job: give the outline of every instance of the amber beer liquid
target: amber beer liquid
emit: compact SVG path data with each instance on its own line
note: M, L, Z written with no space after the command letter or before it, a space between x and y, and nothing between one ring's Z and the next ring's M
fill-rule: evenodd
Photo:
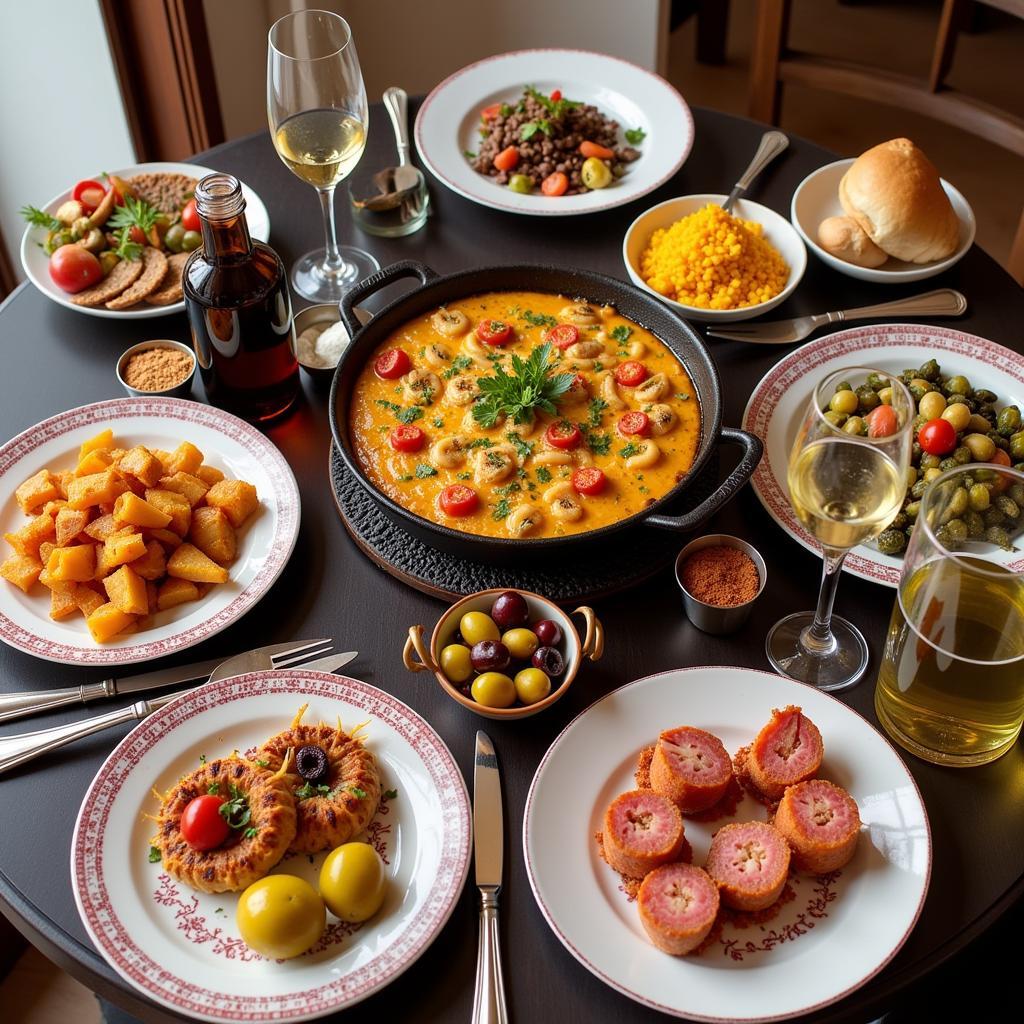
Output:
M196 206L201 221L203 245L190 256L183 277L184 294L194 347L209 402L254 422L274 419L288 410L301 390L292 327L292 310L284 265L274 249L250 238L244 212L245 202L239 182L232 175L216 173L203 178L195 190Z

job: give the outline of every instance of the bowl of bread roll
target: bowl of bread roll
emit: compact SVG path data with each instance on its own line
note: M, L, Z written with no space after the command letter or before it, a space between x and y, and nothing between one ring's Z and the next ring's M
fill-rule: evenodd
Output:
M906 283L935 276L958 262L973 243L976 227L973 211L962 194L942 177L926 155L908 139L898 138L877 145L855 159L841 160L818 169L806 178L796 190L791 203L791 221L809 248L825 263L848 276L879 283Z

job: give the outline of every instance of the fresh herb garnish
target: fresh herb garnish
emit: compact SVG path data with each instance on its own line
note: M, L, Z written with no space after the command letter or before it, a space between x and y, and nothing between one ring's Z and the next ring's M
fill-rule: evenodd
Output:
M563 98L556 101L531 86L526 86L524 92L542 106L552 118L561 118L568 110L577 108L581 106L581 101L575 101Z
M463 481L471 479L472 475L471 471L462 471L456 474L456 478Z
M331 787L327 785L314 785L308 781L294 793L297 799L302 800L308 799L318 795L324 796L329 795L331 791Z
M496 452L487 451L485 455L485 460L489 466L496 469L500 469L504 468L506 464L505 459L502 455Z
M463 447L467 450L473 450L477 448L490 448L494 446L494 442L487 438L476 438L467 442Z
M60 230L65 226L60 220L40 209L30 205L26 205L19 211L21 216L29 223L34 226L46 228L47 230L54 231Z
M201 753L199 756L199 760L200 764L206 764L207 760L207 759L206 755Z
M404 408L396 403L383 399L377 399L376 404L391 411L399 422L403 424L409 424L423 416L423 409L419 406L413 406Z
M594 454L605 455L609 453L611 444L611 437L606 433L600 434L584 429L584 432L587 445ZM581 428L585 426L581 424Z
M507 518L511 511L511 506L506 498L501 498L492 511L492 518L497 521L501 521Z
M414 478L412 474L404 474L396 478L399 482L411 482Z
M687 393L680 392L676 394L676 398L682 401L687 401L691 399L691 395Z
M552 327L556 326L558 322L556 318L552 316L540 313L534 313L530 310L524 311L519 317L533 326L540 327Z
M603 399L598 397L592 399L588 405L589 421L589 426L594 427L600 426L604 411L608 408L608 403Z
M109 226L115 229L137 227L146 235L157 222L158 212L154 207L142 200L126 194L123 205L116 207L108 222Z
M151 845L149 849L148 859L149 863L159 863L162 859L162 854L159 848Z
M232 782L229 786L230 798L220 805L218 812L232 829L237 830L242 829L249 825L251 813L246 796Z
M618 325L609 332L612 338L621 345L625 345L633 332L633 329L625 325Z
M511 115L513 111L513 109L511 105L507 103L502 103L499 109L499 114L503 117L507 117Z
M534 444L526 441L518 434L510 430L506 435L507 440L512 444L515 449L517 454L522 460L532 455Z
M625 141L631 145L638 145L643 141L647 133L642 128L638 128L634 129L629 129L625 130L624 135Z
M243 834L245 838L254 838L258 833L258 828L254 826L248 827Z
M443 428L444 424L444 421L442 417L435 417L432 422L432 426L436 428Z
M389 789L382 794L382 798L385 800L390 800L396 798L398 794L396 789Z
M209 795L220 795L220 787L219 782L213 782L208 786L207 793Z
M464 155L467 159L472 160L476 159L477 154L473 152L468 150L464 150Z
M536 469L537 480L542 484L550 483L552 477L550 470L546 466L541 466Z
M431 465L424 463L420 463L416 465L415 476L418 479L424 479L438 475L437 474L437 470Z
M472 360L470 356L460 355L452 359L450 367L443 371L441 375L443 379L448 380L468 368L472 365Z
M619 450L618 454L623 458L628 458L638 454L643 450L641 447L633 442L629 442L624 447Z
M350 785L346 787L357 799L365 799L367 795L363 789L354 785Z
M549 137L553 134L553 127L548 119L541 119L526 123L520 130L520 137L522 141L527 141L540 132Z
M549 342L532 351L525 361L513 352L511 360L514 375L507 374L502 366L495 366L495 376L482 378L478 381L481 397L473 406L473 418L484 427L493 427L502 413L512 417L515 423L527 423L535 408L555 415L557 401L572 385L574 377L569 372L550 376L552 347Z
M116 232L118 242L114 251L117 256L122 259L130 262L139 259L143 249L142 245L131 240L130 233L131 227L125 227Z
M267 768L269 765L269 761L262 759L256 759L254 763L261 768Z
M504 486L494 488L494 493L500 497L504 497L521 491L521 486L518 482L514 481Z

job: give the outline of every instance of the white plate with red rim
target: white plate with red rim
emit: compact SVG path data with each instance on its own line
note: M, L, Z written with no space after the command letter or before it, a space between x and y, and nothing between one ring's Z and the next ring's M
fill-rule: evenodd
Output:
M47 236L45 228L29 225L22 237L20 252L22 266L28 279L46 296L64 307L88 315L126 320L151 318L184 311L184 300L164 306L146 306L144 302L136 308L125 310L109 310L105 306L91 307L74 305L69 294L55 284L49 273L49 257L42 248ZM161 162L152 162L110 172L118 177L125 178L147 173L181 174L198 180L216 171L196 164ZM253 239L265 241L269 238L270 226L269 214L261 198L246 183L241 183L246 203L245 214L250 234ZM72 187L56 196L42 207L45 212L55 214L60 205L71 198Z
M14 489L41 469L74 468L80 444L109 425L119 446L143 445L172 451L183 439L194 443L203 453L207 463L223 471L228 478L247 480L256 487L261 506L238 531L238 557L229 567L229 581L214 586L203 598L155 614L150 628L95 644L80 613L57 623L49 617L49 592L38 582L27 595L6 580L0 580L0 641L37 657L66 664L121 665L162 657L198 644L231 625L261 599L283 570L297 541L301 510L298 486L281 452L259 430L224 410L186 400L157 397L116 399L92 404L50 417L0 446L0 534L16 530L30 521L16 504Z
M693 116L680 93L659 76L622 59L588 51L564 49L530 49L493 56L464 67L440 83L424 100L413 127L416 147L425 165L442 184L471 201L496 209L533 216L564 216L585 214L624 205L654 190L676 173L688 156L694 140ZM546 197L539 190L523 195L474 170L465 154L478 150L481 109L500 101L515 105L528 84L546 95L559 88L565 98L595 105L602 114L620 123L620 131L640 129L647 134L635 147L642 153L610 187L570 196Z
M471 846L470 806L464 781L445 743L421 717L391 695L353 678L299 670L246 674L200 687L150 716L118 745L100 769L83 802L72 841L71 874L76 903L88 933L104 957L124 979L157 1002L189 1018L215 1022L270 1020L282 1022L307 1020L351 1006L393 981L426 950L450 916L467 878ZM157 807L152 788L164 791L206 758L251 750L288 726L300 706L308 701L304 722L340 721L348 731L365 720L364 740L379 762L383 792L397 791L385 800L364 836L386 860L387 894L381 911L362 926L345 925L328 913L328 930L312 951L288 961L265 960L242 942L235 920L238 893L202 894L173 879L147 857L154 824L141 816ZM302 876L315 887L325 853L287 857L272 872Z
M806 685L758 670L728 667L700 667L666 672L629 683L591 705L565 728L542 759L528 794L523 833L526 868L539 908L561 942L592 973L633 1000L673 1016L702 1021L772 1021L808 1014L839 1000L867 982L894 957L916 924L928 890L932 855L929 823L917 786L893 746L862 717L834 697ZM858 803L863 826L854 859L840 871L819 877L793 874L788 882L795 894L772 919L742 930L729 923L701 954L673 958L650 943L617 875L599 857L593 834L601 830L605 809L618 793L637 788L633 776L638 754L665 729L684 724L706 729L720 738L731 754L752 740L775 708L800 705L824 737L824 761L819 775L845 788ZM713 832L730 821L766 820L767 809L747 795L734 815L711 822L684 821L695 864L703 865Z
M805 548L820 555L821 548L797 519L788 498L787 469L791 446L814 388L828 375L846 366L865 366L897 375L906 369L919 367L932 357L938 361L943 376L965 375L974 387L988 388L998 395L997 409L1010 403L1024 407L1024 357L989 340L949 328L917 324L894 324L855 327L814 339L783 357L754 388L743 415L743 428L755 434L764 442L764 454L750 482L763 506L782 529ZM899 582L904 558L885 554L869 543L855 546L844 561L843 570L863 579L895 588ZM1015 572L1024 571L1024 560L1010 552L994 557ZM855 388L862 382L850 382Z

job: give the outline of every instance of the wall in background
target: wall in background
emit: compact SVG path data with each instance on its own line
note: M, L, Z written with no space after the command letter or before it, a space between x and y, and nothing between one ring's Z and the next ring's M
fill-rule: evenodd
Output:
M22 277L18 252L25 223L17 211L26 204L40 206L80 178L133 164L135 157L98 3L94 0L36 0L32 3L10 3L4 9L4 34L11 42L0 65L0 136L4 141L0 170L0 226L16 272Z

